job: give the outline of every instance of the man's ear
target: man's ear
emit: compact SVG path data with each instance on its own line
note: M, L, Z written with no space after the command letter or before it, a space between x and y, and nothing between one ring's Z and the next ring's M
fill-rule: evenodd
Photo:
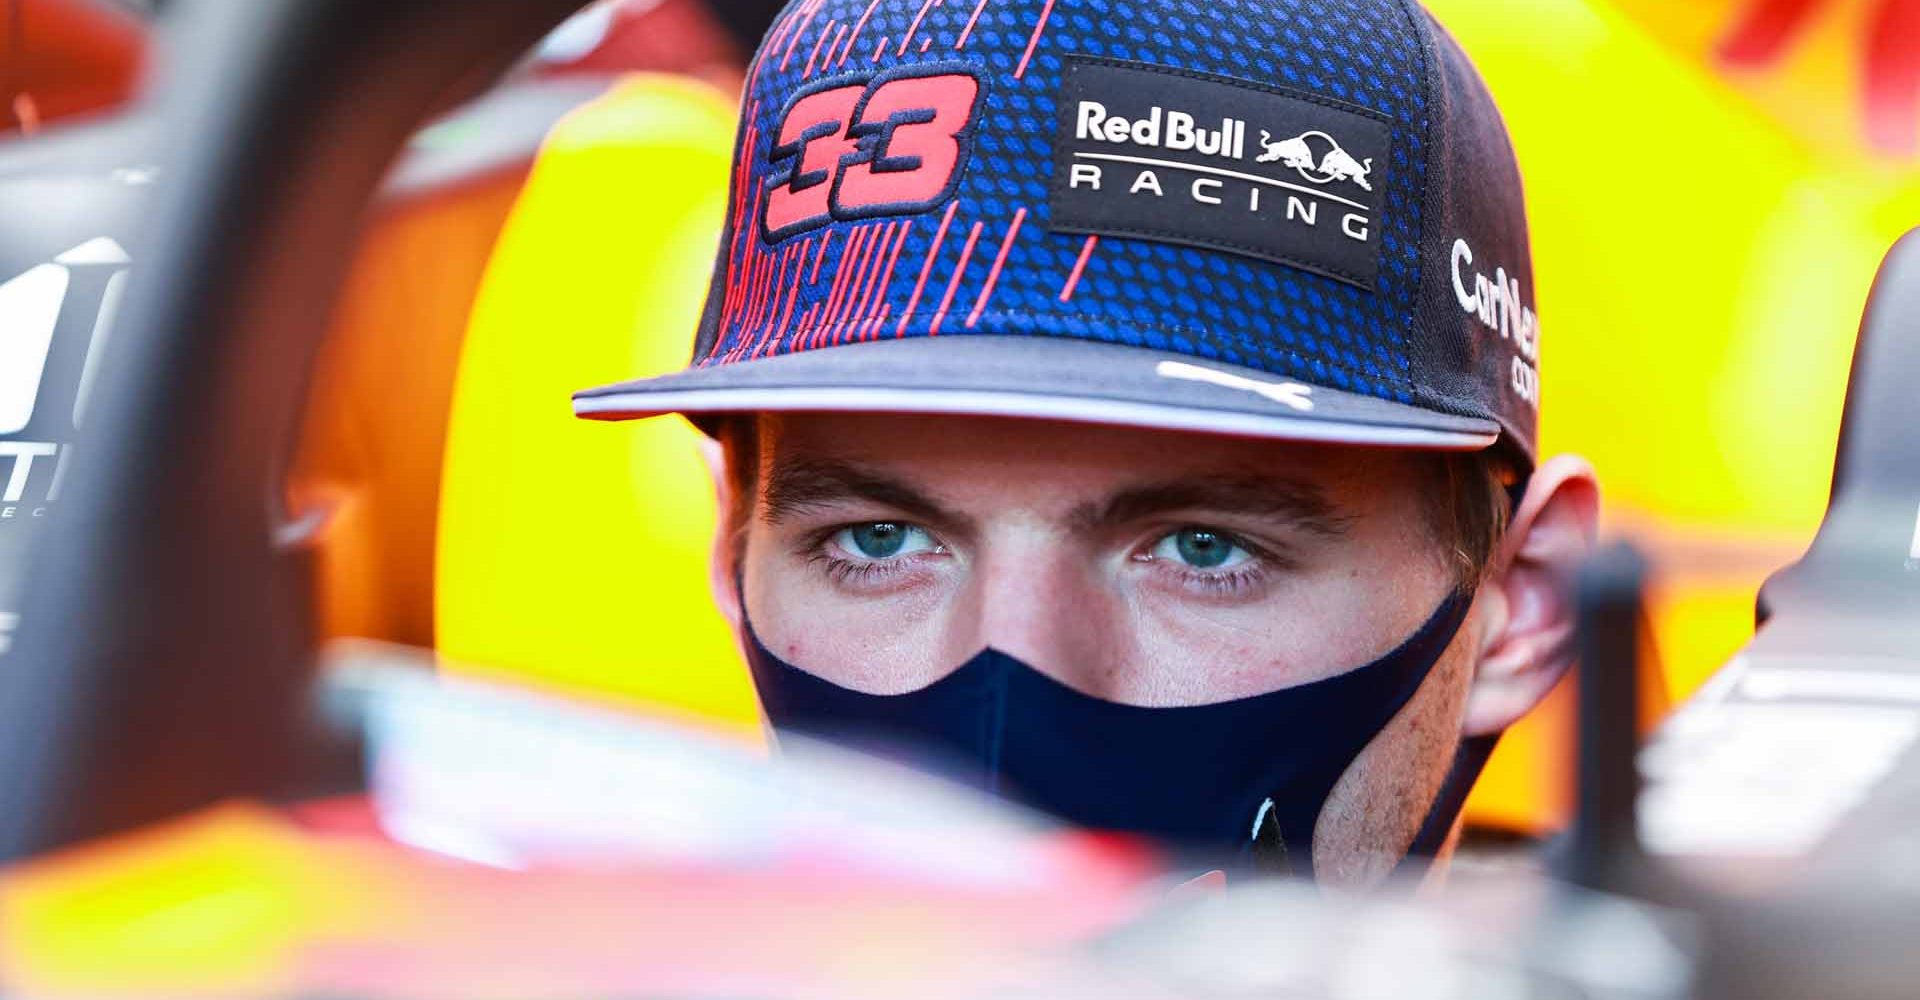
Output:
M738 507L733 498L732 477L728 474L726 451L720 442L703 434L698 438L700 453L708 468L714 488L717 514L709 572L709 582L715 604L724 618L738 631L742 617L739 584L736 574L740 554L737 550L743 527L734 522Z
M1490 735L1509 727L1545 698L1572 664L1575 625L1573 604L1565 589L1566 581L1594 548L1598 529L1599 487L1589 462L1575 456L1557 456L1533 473L1480 594L1484 617L1478 662L1469 692L1463 722L1464 736Z

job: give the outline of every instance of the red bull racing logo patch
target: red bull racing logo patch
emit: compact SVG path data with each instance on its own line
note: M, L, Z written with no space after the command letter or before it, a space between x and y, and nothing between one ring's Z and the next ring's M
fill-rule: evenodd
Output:
M1378 268L1380 167L1389 157L1391 135L1386 121L1366 110L1318 97L1237 80L1121 61L1081 57L1069 61L1061 89L1050 202L1051 227L1057 231L1133 237L1232 252L1298 267L1372 289Z

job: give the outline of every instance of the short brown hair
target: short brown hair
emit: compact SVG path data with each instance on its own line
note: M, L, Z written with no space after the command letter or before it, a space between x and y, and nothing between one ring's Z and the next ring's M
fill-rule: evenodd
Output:
M1493 451L1471 452L1434 452L1421 454L1426 489L1421 490L1434 542L1445 547L1460 584L1469 591L1477 589L1489 570L1496 549L1506 532L1511 514L1508 489L1513 480L1510 464ZM744 532L755 510L763 424L749 416L724 418L713 430L724 449L732 498L731 523L734 532ZM735 537L730 547L738 559L743 550L743 539Z
M1473 452L1439 452L1423 455L1429 489L1424 491L1425 506L1435 541L1446 548L1460 583L1469 591L1477 589L1489 571L1496 551L1509 526L1513 505L1508 489L1515 481L1509 462L1493 451Z

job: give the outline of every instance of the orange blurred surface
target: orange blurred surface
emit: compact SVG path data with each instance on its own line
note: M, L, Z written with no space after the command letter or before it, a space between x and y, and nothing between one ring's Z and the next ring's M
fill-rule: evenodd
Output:
M232 996L287 991L293 986L297 952L311 942L357 929L377 933L407 926L411 904L399 886L369 880L364 847L312 845L280 817L253 806L233 806L45 859L0 881L0 987L15 993Z
M1022 885L971 886L797 864L719 867L653 862L614 867L501 870L436 858L368 835L327 832L255 806L228 805L142 832L49 857L0 881L0 990L44 997L330 995L405 998L649 995L857 997L984 995L997 984L1032 983L1059 969L1062 951L1138 914L1141 904L1142 859L1080 838L1039 841L1033 848L1052 860L1053 877Z
M496 236L525 179L524 164L391 206L373 219L335 309L332 331L317 362L307 419L289 476L290 503L296 517L319 518L316 590L321 633L382 638L421 646L432 646L433 550L446 422L467 315Z
M650 70L684 73L725 86L737 85L739 57L729 36L700 0L615 0L592 5L549 36L532 57L484 98L434 123L415 137L370 216L309 387L306 416L288 477L290 508L308 533L315 554L317 618L322 636L368 637L426 647L433 646L434 555L445 447L456 372L482 275L547 132L565 112L607 88L623 71ZM548 344L535 334L526 341L529 350Z

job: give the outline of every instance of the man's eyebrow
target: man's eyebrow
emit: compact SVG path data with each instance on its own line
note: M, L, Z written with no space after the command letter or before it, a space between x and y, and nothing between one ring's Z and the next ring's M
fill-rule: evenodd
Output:
M1341 514L1320 487L1294 479L1262 475L1215 475L1192 477L1129 488L1111 496L1104 504L1076 511L1076 520L1090 526L1120 524L1181 510L1218 512L1288 521L1292 526L1330 537L1345 535L1354 518Z
M935 523L952 524L960 519L911 484L857 464L836 460L801 458L776 458L768 474L761 500L763 520L771 524L810 511L852 500L863 500L891 508L909 516Z

